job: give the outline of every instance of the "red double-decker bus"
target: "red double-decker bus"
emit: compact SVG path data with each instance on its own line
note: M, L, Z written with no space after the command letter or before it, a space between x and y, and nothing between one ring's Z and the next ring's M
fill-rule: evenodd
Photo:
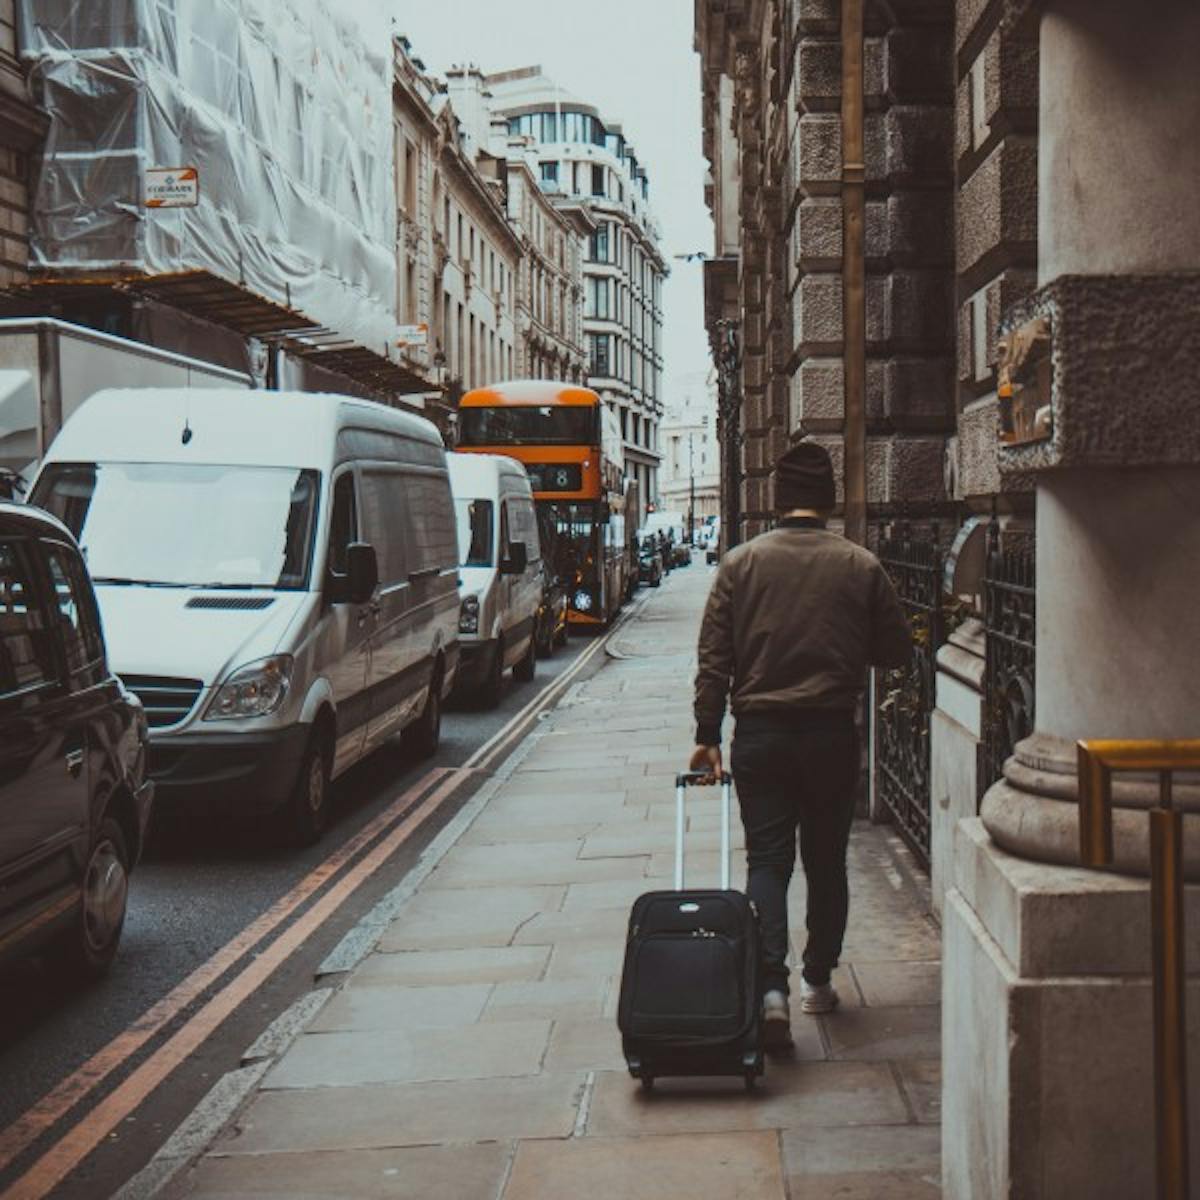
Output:
M506 381L467 392L459 404L457 451L505 454L522 461L529 475L548 557L568 592L570 621L579 625L605 625L618 612L636 580L637 561L632 545L639 519L637 492L625 484L622 441L616 421L595 392L582 386L546 380Z

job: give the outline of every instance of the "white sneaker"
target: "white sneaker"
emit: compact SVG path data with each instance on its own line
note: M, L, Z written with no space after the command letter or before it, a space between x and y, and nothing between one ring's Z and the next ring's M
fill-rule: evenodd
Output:
M792 1043L790 1028L790 1013L787 993L776 989L765 992L763 1003L763 1040L765 1048L774 1049L790 1047Z
M837 991L831 983L817 985L812 984L802 977L801 982L801 1010L807 1014L815 1014L831 1012L839 1005L839 997Z

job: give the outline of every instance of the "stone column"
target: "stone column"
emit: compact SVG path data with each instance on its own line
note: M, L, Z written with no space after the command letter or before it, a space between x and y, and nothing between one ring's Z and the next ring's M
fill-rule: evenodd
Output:
M1074 741L1082 737L1195 737L1200 724L1200 257L1200 82L1200 9L1184 0L1131 5L1121 0L1051 0L1040 7L1038 291L1007 318L1009 327L1039 315L1049 321L1052 349L1052 437L1044 442L1000 451L1001 474L1037 482L1037 732L1023 743L984 800L980 820L962 821L956 830L954 887L946 895L944 1188L957 1198L1122 1200L1154 1193L1153 1081L1146 808L1156 792L1150 783L1122 782L1116 789L1117 874L1079 870ZM1187 877L1200 881L1200 788L1183 785L1175 793L1185 810ZM1200 889L1186 901L1193 971L1200 969ZM1192 1159L1200 1163L1200 1104L1192 1103ZM1188 977L1191 1016L1200 1014L1200 974ZM1193 1019L1189 1061L1200 1069L1200 1021Z

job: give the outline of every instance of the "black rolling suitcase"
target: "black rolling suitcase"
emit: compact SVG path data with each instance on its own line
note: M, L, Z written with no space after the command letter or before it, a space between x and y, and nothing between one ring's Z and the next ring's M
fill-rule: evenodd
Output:
M704 776L690 772L676 777L675 890L647 892L635 900L630 917L618 1010L618 1023L629 1071L649 1091L658 1076L741 1075L750 1090L763 1071L760 981L761 952L757 913L746 895L729 887L731 779L727 773L721 777L721 889L684 889L685 792Z

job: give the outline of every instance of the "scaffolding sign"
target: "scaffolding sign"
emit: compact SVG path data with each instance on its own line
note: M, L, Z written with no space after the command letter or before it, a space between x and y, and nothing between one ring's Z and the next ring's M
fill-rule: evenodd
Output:
M196 207L199 201L199 173L195 167L177 167L173 168L147 168L145 172L144 203L146 208Z

